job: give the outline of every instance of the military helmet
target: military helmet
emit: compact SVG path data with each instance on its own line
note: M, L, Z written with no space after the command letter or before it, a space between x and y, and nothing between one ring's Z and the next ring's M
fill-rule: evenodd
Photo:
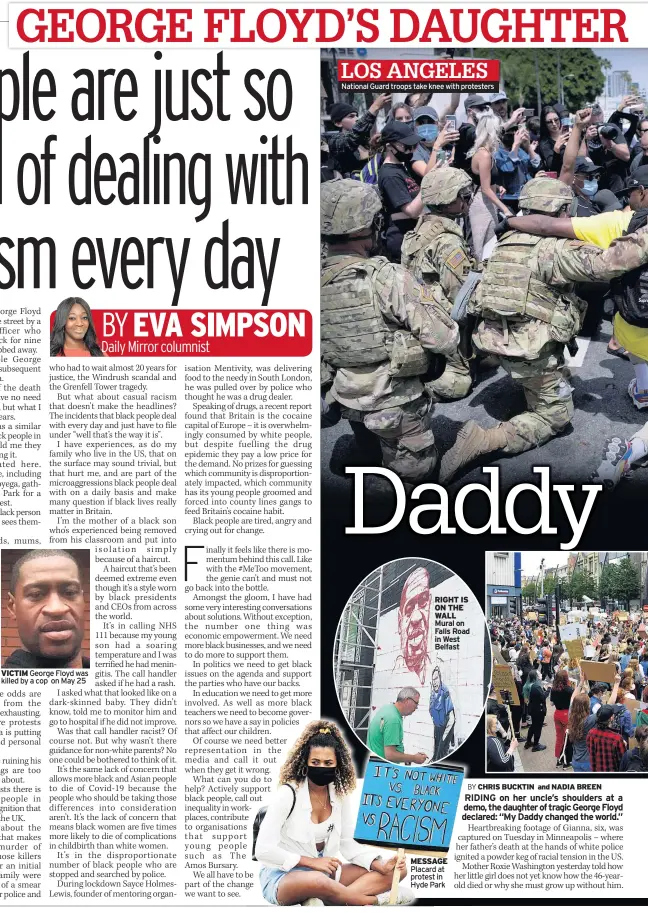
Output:
M375 186L350 179L340 179L326 182L321 185L320 213L321 234L325 236L338 235L349 235L371 227L375 217L382 207L381 199Z
M424 177L421 184L421 199L424 204L434 206L448 205L455 201L462 191L473 186L471 178L464 170L456 168L442 168L428 172Z
M565 183L553 178L542 177L533 179L524 185L520 193L519 202L520 209L549 214L556 214L571 203L573 199L573 192Z

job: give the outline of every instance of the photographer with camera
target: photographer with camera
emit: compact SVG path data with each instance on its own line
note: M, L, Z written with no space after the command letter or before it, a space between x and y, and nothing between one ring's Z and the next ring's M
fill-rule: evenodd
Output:
M607 189L617 192L623 188L630 158L630 151L624 134L621 128L617 123L603 123L604 114L600 105L596 104L591 107L591 121L585 135L587 154L595 164L603 168L600 185L600 189Z
M638 143L632 148L633 156L630 166L630 175L632 175L637 168L648 164L648 118L641 117L638 124L637 133L639 138Z

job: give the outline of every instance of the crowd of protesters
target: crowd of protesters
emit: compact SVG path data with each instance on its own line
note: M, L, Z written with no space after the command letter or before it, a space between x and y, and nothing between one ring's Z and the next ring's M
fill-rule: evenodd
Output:
M427 211L421 195L421 183L432 170L462 169L470 180L465 209L459 217L463 236L476 265L485 263L498 237L508 229L539 235L579 240L601 249L648 224L648 124L643 99L628 94L608 118L598 103L573 112L560 103L543 106L539 112L516 104L503 91L489 96L452 94L445 108L435 108L432 95L417 93L394 105L390 95L379 95L362 116L352 104L336 102L327 114L332 129L323 135L322 181L349 177L377 186L383 206L380 253L399 264L406 234L417 230ZM634 270L612 283L595 280L579 283L576 292L587 308L582 327L583 335L595 337L605 313L614 324L606 353L632 362L635 373L627 392L636 409L648 409L648 317L644 303L648 298L648 270ZM612 488L635 467L648 464L648 423L626 442L612 436L605 444L595 479ZM538 177L557 178L574 192L568 218L559 219L527 213L518 205L525 184Z
M537 625L534 621L512 618L504 624L491 626L491 642L495 663L508 663L517 692L518 704L512 694L503 702L493 686L488 700L487 748L489 770L514 770L514 753L541 752L547 747L541 742L543 727L554 725L556 768L584 772L648 771L648 725L644 724L642 705L648 705L648 638L642 612L620 618L616 612L611 619L589 617L582 625L588 635L580 638L584 660L607 665L600 678L615 678L612 684L586 677L578 658L570 655L561 639L560 626Z

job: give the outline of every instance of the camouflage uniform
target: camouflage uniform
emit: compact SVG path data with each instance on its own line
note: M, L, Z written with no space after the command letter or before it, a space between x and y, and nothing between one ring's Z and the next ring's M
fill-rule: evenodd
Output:
M496 450L516 454L544 444L570 423L574 411L571 390L562 373L564 345L580 330L586 304L572 292L576 282L606 281L648 262L648 231L641 231L618 240L605 251L579 241L539 237L519 232L509 232L503 235L488 262L474 308L480 319L473 336L473 344L484 352L498 356L503 368L523 386L529 410L488 431L470 421L460 432L455 445L444 458L440 477L446 482L463 465L478 456ZM573 195L568 187L555 179L539 178L527 183L521 193L520 208L554 214L570 204Z
M427 369L427 351L447 355L456 349L458 334L456 324L430 297L426 289L401 267L381 257L364 258L355 254L334 254L327 257L323 265L321 283L321 333L323 361L336 371L330 394L340 404L342 413L352 424L374 434L380 445L384 465L408 482L417 482L427 477L435 466L437 457L432 429L431 408L420 377ZM370 228L381 204L375 187L350 180L322 184L322 234L326 236L348 236Z
M476 268L461 228L453 219L434 213L422 215L414 230L407 233L403 241L401 259L402 265L409 269L418 280L428 286L435 301L450 314L456 297L470 270ZM472 182L465 172L454 168L442 168L428 173L423 179L421 187L422 200L427 206L436 207L453 203L462 191L473 187ZM445 371L441 377L427 386L431 392L445 399L452 400L463 398L469 393L472 383L469 361L457 352L447 358Z

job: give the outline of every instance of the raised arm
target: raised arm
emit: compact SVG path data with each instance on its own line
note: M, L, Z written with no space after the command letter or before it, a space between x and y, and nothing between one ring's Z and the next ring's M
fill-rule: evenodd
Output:
M575 122L565 148L562 167L559 178L564 183L571 186L573 182L574 174L575 161L579 153L580 147L585 133L591 122L591 108L587 108L577 111L575 117Z

